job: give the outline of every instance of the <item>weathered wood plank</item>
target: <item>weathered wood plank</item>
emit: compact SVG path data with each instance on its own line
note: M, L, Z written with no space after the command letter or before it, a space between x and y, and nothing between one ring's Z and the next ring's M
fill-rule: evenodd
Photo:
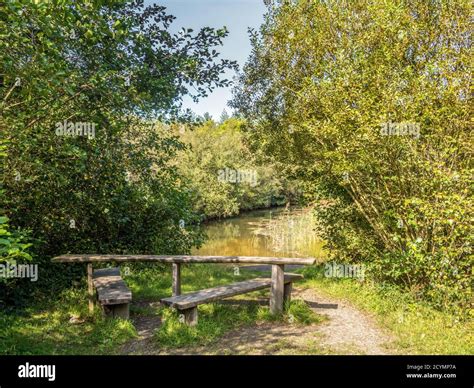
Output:
M93 264L88 262L87 267L87 273L88 293L88 305L89 313L93 314L94 308L94 298L93 277Z
M272 314L278 314L283 311L283 307L284 281L284 265L273 265L272 268L271 291L270 300L270 310Z
M122 304L104 305L104 312L107 317L114 318L121 318L127 320L129 319L130 315L129 303L124 303Z
M197 325L198 321L198 310L196 306L188 309L180 310L180 314L182 314L184 319L184 323L185 323L190 326L194 326Z
M181 264L179 263L173 263L172 266L172 294L173 296L177 296L181 295Z
M128 262L139 261L163 263L212 263L235 264L243 263L250 264L274 264L283 265L287 264L306 265L314 265L316 258L290 258L270 257L248 256L200 256L178 255L171 256L167 255L100 255L90 254L76 255L70 254L68 255L63 255L53 258L52 261L58 263L96 262Z
M109 268L105 269L101 269L94 271L93 278L93 283L97 293L99 302L103 305L107 305L128 304L132 299L132 294L121 277L118 268Z
M271 287L272 280L268 278L259 278L231 284L202 290L182 295L162 299L161 302L169 306L182 310L188 309L204 303L209 303L218 300ZM285 274L284 282L290 282L302 278L302 275L294 274Z
M95 269L97 270L93 271L93 275L92 278L95 279L101 277L116 276L120 276L120 269L116 267L112 267L114 268L107 268Z

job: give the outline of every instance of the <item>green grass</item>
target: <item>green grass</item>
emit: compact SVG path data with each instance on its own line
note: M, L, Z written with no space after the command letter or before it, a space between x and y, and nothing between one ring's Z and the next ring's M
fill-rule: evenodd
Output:
M64 291L59 298L51 304L44 304L35 306L13 313L0 312L0 354L42 355L46 354L59 355L114 354L119 345L124 343L136 335L134 327L130 322L117 319L109 320L103 319L98 311L93 316L89 316L87 312L88 305L85 290L71 290Z
M416 300L408 293L402 292L393 286L370 283L361 283L356 280L327 278L324 275L324 265L303 269L306 280L300 285L316 289L329 296L347 301L365 312L374 316L379 325L394 337L394 344L398 353L403 354L474 354L474 326L472 321L460 321L449 313L435 310L424 303Z

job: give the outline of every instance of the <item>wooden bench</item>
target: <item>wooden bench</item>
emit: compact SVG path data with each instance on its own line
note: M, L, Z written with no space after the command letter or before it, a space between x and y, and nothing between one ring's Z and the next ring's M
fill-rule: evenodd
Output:
M121 277L119 268L106 268L104 269L98 269L93 271L93 284L96 290L98 302L102 305L105 315L109 317L119 317L123 319L129 319L129 305L132 299L132 293Z
M113 254L109 255L95 254L68 254L53 258L52 261L56 263L87 263L88 292L89 298L89 310L92 314L94 310L94 298L93 267L94 263L105 262L123 263L126 262L144 262L165 263L172 264L172 294L174 298L181 294L181 266L191 264L208 263L231 264L235 265L246 264L271 265L270 298L270 310L272 314L278 314L283 311L285 291L288 296L291 291L291 282L285 284L284 273L285 265L314 265L316 258L293 258L271 257L247 256L204 256L182 255L117 255ZM124 283L122 289L129 292ZM265 288L270 280L266 279ZM115 304L126 304L124 303L118 303L117 299ZM122 279L113 279L116 282ZM290 286L290 292L287 291Z
M268 278L257 278L251 280L234 283L227 285L202 290L186 294L174 296L162 299L161 302L166 305L177 309L179 313L183 315L185 323L191 326L197 325L198 319L198 313L197 306L201 304L208 303L238 295L272 287L272 279ZM292 274L286 273L284 276L283 303L289 302L291 298L292 281L303 278L303 276L298 274Z

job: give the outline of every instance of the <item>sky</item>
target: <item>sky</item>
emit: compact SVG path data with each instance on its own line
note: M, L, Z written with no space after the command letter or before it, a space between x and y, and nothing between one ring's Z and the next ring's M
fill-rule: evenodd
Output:
M215 49L222 54L219 58L236 60L241 70L251 51L248 33L248 27L258 28L263 21L263 16L266 9L263 0L146 0L145 4L158 4L167 7L167 13L177 17L171 28L171 32L178 32L182 27L191 28L196 32L201 28L206 26L216 28L228 27L229 33L222 46ZM231 87L217 89L206 98L201 99L196 105L189 97L185 97L183 107L192 109L197 115L202 115L206 112L210 113L217 121L225 108L229 114L233 110L227 106L227 102L231 97ZM233 71L228 71L225 77L230 80L237 74Z

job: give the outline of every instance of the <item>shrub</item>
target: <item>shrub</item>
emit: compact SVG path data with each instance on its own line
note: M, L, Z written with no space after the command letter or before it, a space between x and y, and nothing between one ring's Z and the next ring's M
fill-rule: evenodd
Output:
M197 91L192 97L197 99L217 87L229 84L221 76L225 69L235 67L233 62L218 59L212 48L221 44L227 33L226 29L205 28L197 34L185 29L181 34L171 34L168 30L175 17L166 14L164 7L155 5L144 7L143 1L84 3L72 1L52 2L10 1L0 8L0 101L0 131L8 142L2 179L5 197L3 207L12 227L31 230L31 237L42 241L34 247L46 285L54 286L57 278L69 282L78 268L49 265L51 256L67 253L184 253L200 242L200 234L193 226L197 220L192 211L189 196L170 160L182 146L176 137L153 124L157 119L166 121L189 118L181 113L181 99L188 91L185 85L193 85Z
M419 0L376 3L366 0L351 1L298 1L270 7L260 33L252 32L253 53L244 70L233 104L248 121L247 127L254 143L279 160L297 169L300 177L307 182L307 195L316 206L320 230L327 241L332 256L340 260L365 261L377 279L390 281L411 290L418 296L430 301L439 308L468 311L472 298L472 270L473 218L471 126L468 118L472 102L470 65L472 2L459 0L448 3Z

